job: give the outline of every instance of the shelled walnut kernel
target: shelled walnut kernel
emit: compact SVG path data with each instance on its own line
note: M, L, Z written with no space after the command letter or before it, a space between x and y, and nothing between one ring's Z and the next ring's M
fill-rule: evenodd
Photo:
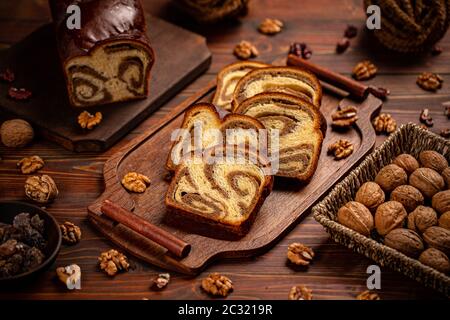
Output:
M114 249L111 249L107 251L102 253L98 259L100 268L100 269L104 271L107 275L112 276L116 275L120 271L128 271L130 265L126 256Z
M371 62L368 59L357 64L354 68L352 73L353 77L357 80L367 80L373 78L376 74L378 70L376 66Z
M146 176L142 174L134 172L129 172L123 177L122 182L121 180L123 186L129 191L138 193L142 193L146 191L148 184L149 186L151 182L150 179Z
M373 123L374 128L377 134L381 134L384 133L389 134L395 131L397 127L397 124L395 120L391 115L386 113L383 113L378 116L374 118Z
M288 246L288 248L287 257L290 262L296 265L302 266L306 266L310 264L314 257L314 251L310 248L300 243L293 243Z
M81 230L78 226L71 222L67 221L64 222L64 223L60 225L60 229L62 234L62 238L65 243L71 245L78 243L81 239L81 234L82 236Z
M86 111L84 111L78 115L78 124L79 124L81 128L90 130L99 125L102 120L102 114L101 112L97 112L93 115Z
M417 79L417 84L423 89L429 91L435 91L441 88L444 81L442 77L439 75L434 73L428 72L423 72Z
M356 296L356 299L359 300L380 300L380 299L379 295L375 292L367 290L363 292L362 292Z
M259 54L259 52L255 46L251 43L243 40L235 47L234 52L235 56L243 60L247 60L251 58L257 57Z
M328 154L332 154L336 160L344 159L352 154L354 150L354 148L353 144L349 141L344 139L341 139L328 146Z
M44 162L41 157L37 156L26 157L22 159L17 163L17 167L19 167L22 173L25 174L30 174L35 172L44 167Z
M281 32L284 25L283 22L277 19L265 18L261 23L258 28L259 31L264 34L271 35Z
M220 296L225 297L229 295L233 290L233 284L231 280L227 277L219 274L220 273L213 273L201 281L201 288L206 292L214 296Z
M357 109L355 107L351 106L347 106L343 108L340 108L339 106L338 110L331 115L332 119L332 126L335 128L342 128L342 129L351 127L358 119L357 113Z
M297 285L299 286L293 286L290 290L288 297L289 300L312 300L312 290L311 290L305 286L301 285Z

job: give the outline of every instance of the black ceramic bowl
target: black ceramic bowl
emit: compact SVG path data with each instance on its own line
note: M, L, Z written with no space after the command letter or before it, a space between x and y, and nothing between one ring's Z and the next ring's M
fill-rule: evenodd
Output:
M45 226L44 237L47 241L47 245L43 252L46 258L42 264L33 269L21 274L6 278L0 278L0 287L7 286L14 284L14 285L25 284L35 279L37 275L53 264L59 252L61 244L62 238L61 232L58 224L54 217L44 210L38 207L24 202L8 201L0 201L0 223L12 224L14 218L17 214L25 212L30 214L31 216L38 214L40 218L44 220Z

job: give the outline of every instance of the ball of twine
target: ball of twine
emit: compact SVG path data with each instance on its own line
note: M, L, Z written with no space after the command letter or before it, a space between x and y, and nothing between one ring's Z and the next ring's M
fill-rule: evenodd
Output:
M176 0L175 3L182 9L200 23L213 23L228 18L232 18L245 15L247 13L249 0Z
M430 50L445 34L449 26L450 18L450 0L364 0L366 9L370 5L376 5L380 7L381 11L381 29L374 31L375 36L382 44L388 48L399 52L408 53L416 53Z

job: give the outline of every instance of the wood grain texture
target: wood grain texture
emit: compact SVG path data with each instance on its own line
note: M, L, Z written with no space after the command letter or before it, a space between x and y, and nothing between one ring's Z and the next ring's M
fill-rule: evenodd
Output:
M15 72L15 86L30 89L34 97L26 102L9 99L7 93L10 86L6 83L0 83L0 107L6 112L29 121L48 139L57 143L70 150L80 152L92 151L99 152L107 149L194 79L207 70L211 62L211 54L208 49L204 38L152 16L147 16L148 33L156 58L151 73L149 84L149 96L144 99L118 103L111 105L77 108L70 105L64 78L56 48L54 31L52 24L46 24L9 49L0 53L0 70L9 68ZM102 125L94 130L82 130L77 121L78 115L86 109L92 113L101 112L103 116ZM180 56L180 51L185 53Z
M173 11L166 0L145 0L144 6L148 12L206 36L209 47L213 53L213 63L207 74L199 78L105 153L74 154L39 137L31 146L13 151L0 145L0 199L24 200L23 185L26 178L16 170L16 162L22 157L37 154L45 158L46 164L42 172L53 176L61 192L60 197L47 209L61 222L69 220L81 225L84 239L76 246L63 248L54 266L34 285L12 291L0 291L0 299L157 299L209 299L200 289L200 280L210 272L222 272L234 281L236 288L229 298L242 299L286 299L291 285L304 284L313 289L314 299L353 299L360 292L366 289L366 268L373 262L331 241L321 226L308 214L271 250L255 258L230 260L215 264L196 277L172 274L172 281L163 292L154 292L149 289L153 276L161 270L132 258L136 269L111 279L99 272L96 259L101 252L114 246L88 223L86 207L104 191L102 172L104 162L133 139L150 129L155 128L162 119L170 118L174 108L213 79L218 70L236 59L231 53L234 45L242 39L254 41L261 53L260 59L264 61L283 60L291 41L305 41L314 49L312 61L347 75L359 60L370 58L380 69L379 75L367 83L388 87L393 92L383 107L383 112L391 113L398 123L418 122L420 110L424 107L430 108L435 124L431 130L436 132L449 127L450 121L444 116L441 102L450 101L450 33L441 42L444 52L435 58L430 55L406 57L391 54L378 46L362 30L345 55L334 54L335 44L342 36L346 24L351 23L363 28L364 16L360 0L316 0L312 1L268 0L251 1L250 15L238 23L228 23L206 28L193 25L183 16ZM0 46L6 47L18 41L49 19L46 0L0 1ZM438 299L442 296L393 271L382 268L381 299ZM287 247L291 242L301 242L313 248L316 254L313 264L304 271L293 270L285 264ZM54 267L77 262L83 270L82 291L66 292L55 279ZM439 72L445 80L442 90L432 93L421 90L414 82L421 71ZM281 18L286 24L286 30L273 37L262 36L256 30L258 23L266 17ZM377 145L384 140L386 136L377 136Z
M376 138L371 122L371 116L381 108L382 102L371 95L362 103L346 99L342 101L325 90L321 110L326 116L326 122L331 123L331 114L339 104L343 107L350 105L356 106L361 115L354 130L344 132L337 132L328 127L317 169L311 181L305 186L292 180L275 178L274 188L257 215L255 222L246 236L236 241L221 240L203 236L166 222L171 218L166 211L164 200L168 185L164 179L166 158L170 151L172 132L179 128L183 118L183 114L165 121L158 131L150 130L123 150L106 162L104 169L106 190L95 203L88 207L89 215L93 223L104 235L129 252L156 266L190 274L197 274L210 263L227 258L248 257L256 256L270 249L322 195L360 160L371 151L375 144ZM121 206L129 209L133 208L135 214L171 233L193 246L188 256L182 259L175 258L163 248L126 227L101 216L100 207L104 199L109 199ZM123 176L131 171L138 172L149 177L152 182L151 188L143 194L127 194L120 182ZM342 137L354 143L354 154L336 164L334 159L327 155L327 146ZM212 87L208 85L196 95L202 98L194 102L210 102L211 91L206 98L201 95ZM174 110L184 111L191 104L183 103Z

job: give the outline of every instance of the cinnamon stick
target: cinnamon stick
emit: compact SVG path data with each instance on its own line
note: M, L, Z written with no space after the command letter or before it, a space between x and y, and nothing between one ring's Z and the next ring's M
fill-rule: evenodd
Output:
M300 67L310 71L316 75L319 79L328 83L338 88L342 89L346 91L353 96L361 99L365 99L369 93L381 99L386 99L390 92L386 89L373 86L368 86L364 84L320 66L291 54L289 53L287 63L288 65L293 66Z
M182 258L188 255L192 246L170 233L154 225L135 214L109 200L105 200L102 204L101 209L100 209L103 214L114 221L122 224L145 237L155 242L165 248L170 252L178 257Z

